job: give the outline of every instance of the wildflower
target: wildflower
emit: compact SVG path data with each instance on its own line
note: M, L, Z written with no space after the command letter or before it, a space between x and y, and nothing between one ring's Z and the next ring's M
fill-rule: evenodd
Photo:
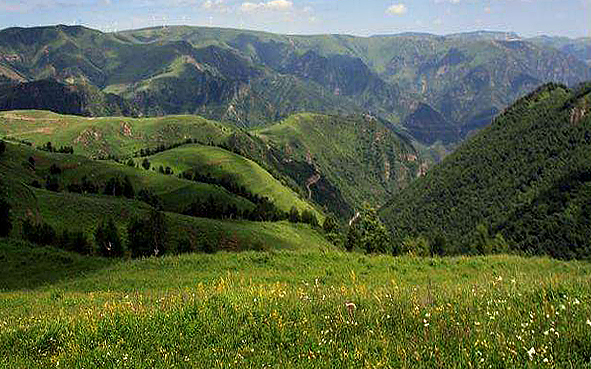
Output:
M591 326L591 320L589 319L587 319L586 324L590 326Z
M350 316L352 316L355 309L356 309L356 305L352 302L346 302L345 305L348 310Z
M528 357L529 355L530 360L532 360L534 355L536 354L535 348L533 347L531 347L530 350L527 351Z
M429 325L428 321L425 319L423 319L424 327L428 327Z

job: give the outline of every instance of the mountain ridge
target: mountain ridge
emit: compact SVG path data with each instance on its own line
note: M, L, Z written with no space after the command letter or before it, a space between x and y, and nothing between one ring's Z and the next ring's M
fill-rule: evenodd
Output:
M50 26L33 28L13 28L0 31L0 84L18 80L32 81L51 78L65 84L92 84L102 92L119 95L141 115L198 114L248 127L271 123L300 112L335 114L369 113L386 119L398 127L424 103L454 126L452 142L460 141L471 132L486 126L495 115L515 99L532 90L541 83L553 81L573 85L591 78L591 68L575 55L527 39L508 41L500 33L480 32L444 36L428 35L409 35L362 37L343 35L281 35L256 31L202 27L174 26L106 33L80 26Z

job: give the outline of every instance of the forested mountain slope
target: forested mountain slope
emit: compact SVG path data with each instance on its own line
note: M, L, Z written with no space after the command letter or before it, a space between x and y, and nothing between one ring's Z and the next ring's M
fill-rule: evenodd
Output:
M561 85L550 84L521 99L507 109L488 127L470 139L425 176L397 195L381 210L381 216L396 236L398 242L410 237L443 238L448 246L447 252L477 252L476 248L483 238L501 235L512 248L529 253L542 253L561 258L588 258L591 250L591 91L589 84L573 91Z

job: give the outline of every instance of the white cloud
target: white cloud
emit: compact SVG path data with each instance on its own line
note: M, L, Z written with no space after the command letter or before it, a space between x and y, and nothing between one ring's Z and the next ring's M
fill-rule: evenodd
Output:
M401 15L406 13L407 12L407 8L404 3L400 3L398 4L394 4L387 8L386 13L390 15Z
M206 0L201 3L201 8L208 11L222 12L226 12L230 9L225 5L224 0Z
M251 2L245 2L240 5L240 10L244 12L252 12L261 10L282 11L289 11L293 9L293 4L291 1L283 0L271 0L273 1L255 3Z

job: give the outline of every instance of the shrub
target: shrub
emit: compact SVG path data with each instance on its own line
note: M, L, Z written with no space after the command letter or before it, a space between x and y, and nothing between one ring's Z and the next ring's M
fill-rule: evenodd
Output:
M23 223L22 229L24 238L29 241L36 244L41 245L54 245L56 242L56 233L54 229L48 224L44 222L37 222L33 221L29 216Z
M300 222L300 214L298 210L295 206L292 206L289 213L289 221L293 223L297 223Z
M5 237L9 235L12 229L11 212L11 207L9 203L4 199L0 197L0 237Z

